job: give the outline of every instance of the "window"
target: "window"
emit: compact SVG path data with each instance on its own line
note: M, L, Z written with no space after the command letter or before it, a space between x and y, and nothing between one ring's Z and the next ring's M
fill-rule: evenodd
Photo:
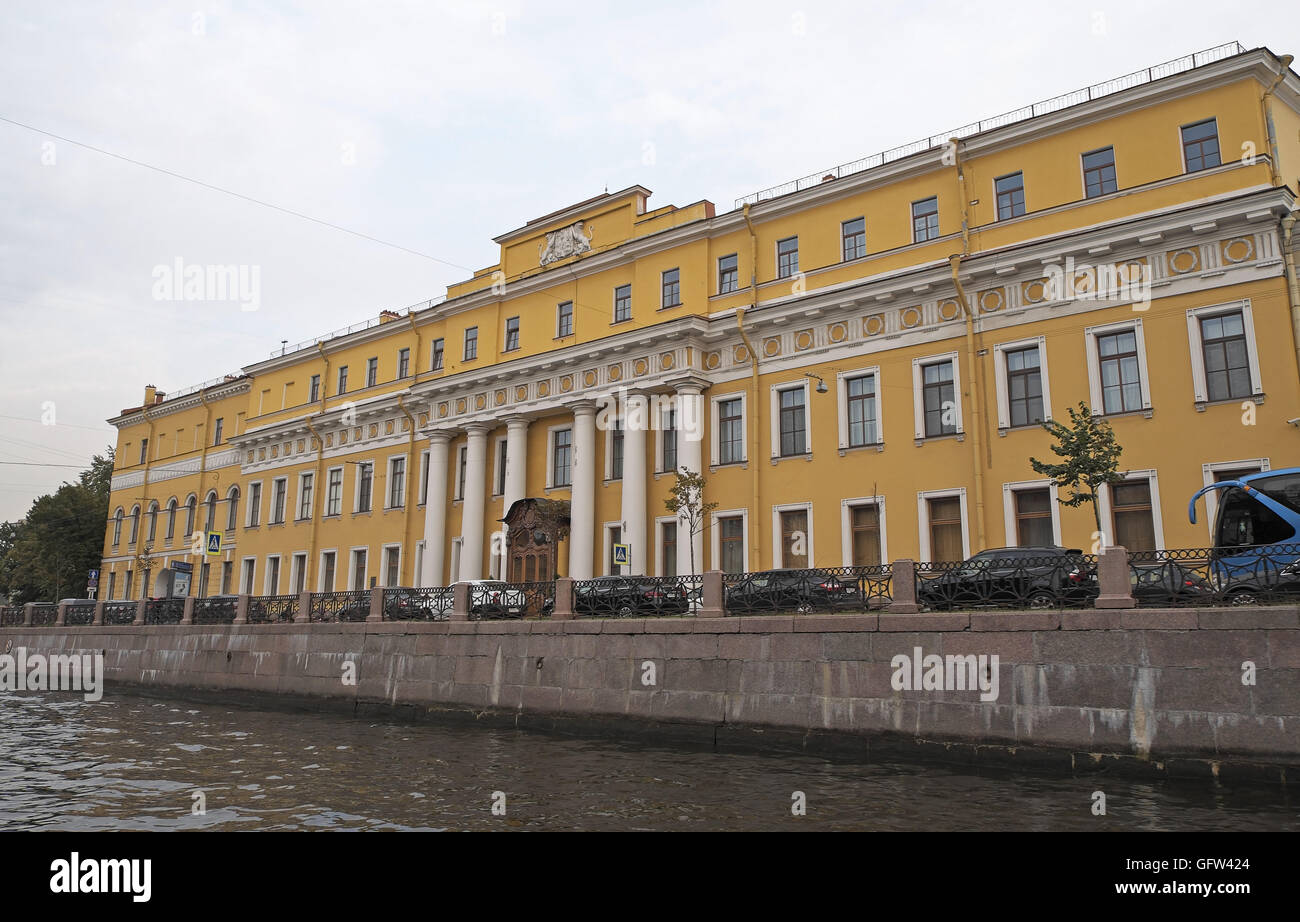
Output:
M442 370L444 366L444 339L438 338L433 341L431 357L431 370Z
M744 460L743 406L741 398L735 397L719 401L717 405L719 417L719 464L739 463Z
M125 574L123 599L130 599L134 588L133 571L132 569L127 569Z
M299 495L299 507L297 517L300 521L311 519L313 507L313 496L314 474L310 473L300 474Z
M661 307L666 308L680 305L680 276L679 269L675 268L662 273L661 289L662 287Z
M930 548L930 562L954 562L964 559L963 526L960 496L925 499L928 509Z
M1130 551L1147 551L1156 549L1151 489L1149 480L1143 479L1109 485L1116 544Z
M470 327L465 330L464 337L464 341L463 360L467 361L472 360L477 358L477 327Z
M1123 330L1099 336L1096 341L1100 364L1101 388L1104 413L1109 414L1133 411L1142 408L1141 378L1135 330Z
M620 323L631 319L631 285L622 285L614 288L614 304L613 323Z
M154 541L156 536L157 517L159 508L157 502L151 502L148 513L149 521L147 535L147 540L151 545Z
M233 577L233 561L222 561L221 579L220 594L230 594L231 590L231 584Z
M866 256L865 239L865 219L860 217L842 223L842 257L845 262Z
M405 506L405 457L395 457L389 461L389 491L388 504L389 508L400 508Z
M738 257L736 253L730 255L721 257L718 261L718 293L723 294L738 291Z
M196 496L191 495L186 502L186 524L185 535L188 536L193 533L194 527L197 504Z
M369 513L372 509L373 477L373 464L369 462L362 462L357 464L358 474L357 500L355 512L360 513Z
M1043 390L1040 369L1040 355L1037 345L1004 352L1006 367L1007 389L1009 408L1009 424L1013 427L1041 423L1044 418Z
M781 566L805 570L809 565L808 547L810 539L808 533L808 509L781 511L779 515L781 535Z
M933 437L951 434L957 432L955 406L955 390L952 360L939 363L924 365L922 369L924 426L923 431L924 437Z
M147 460L148 438L141 439L139 463L141 464L145 464Z
M744 572L744 524L742 516L727 516L717 518L719 530L721 568L723 572L735 574Z
M366 387L374 387L377 383L378 360L377 357L372 357L367 360Z
M1246 398L1252 395L1250 365L1243 321L1241 311L1226 314L1200 317L1201 344L1205 374L1207 399L1211 401Z
M573 304L571 301L561 302L557 307L557 329L556 338L561 338L573 335L574 331Z
M260 509L261 489L262 485L259 481L249 484L248 521L248 527L257 527L260 523Z
M623 475L624 449L624 420L615 418L610 433L610 448L609 477L613 480L621 479Z
M300 594L305 591L306 571L307 557L305 553L295 553L292 559L292 578L293 593Z
M267 558L266 579L266 592L269 596L278 594L280 569L280 556L270 556Z
M857 567L880 566L882 557L879 510L877 504L872 504L849 506L850 529L851 565Z
M995 179L995 185L998 219L1003 220L1025 214L1025 204L1023 180L1023 172L1018 172Z
M329 471L327 485L327 492L325 516L341 516L341 504L343 481L343 468L334 468Z
M281 524L285 521L287 492L287 478L278 478L273 481L272 506L269 524Z
M779 454L783 457L805 454L807 449L806 389L803 385L779 391L779 427L780 439Z
M1181 132L1182 143L1186 172L1193 172L1217 166L1221 164L1216 119L1209 119L1195 124L1182 127Z
M217 446L221 444L223 436L223 428L224 418L216 418L214 422L214 438L213 445Z
M210 531L215 529L217 498L216 492L212 491L208 495L205 501L206 512L205 519L205 530Z
M310 395L309 402L317 402L320 397L320 388L321 376L319 374L310 376Z
M175 498L169 499L168 508L168 516L166 534L166 540L170 543L175 534L175 530L177 506L177 502ZM118 543L115 539L114 544Z
M553 437L552 460L552 486L562 487L571 485L571 471L572 429L560 429L554 431Z
M1115 192L1117 186L1113 146L1081 155L1084 176L1085 194L1088 199Z
M397 587L400 583L400 547L388 547L384 549L385 559L385 585L389 587Z
M255 559L251 558L245 558L242 562L242 566L243 572L241 582L244 594L249 595L253 594L253 586L255 563Z
M322 591L329 592L334 591L335 583L336 561L336 554L332 551L327 551L322 554L321 581Z
M352 553L353 579L352 590L357 591L366 589L366 570L368 553L366 549L355 549Z
M505 338L504 351L510 351L518 349L520 345L519 335L520 327L520 319L517 315L516 317L507 318L505 329Z
M677 575L676 569L677 547L677 523L673 521L666 521L661 523L661 560L660 575L666 577L672 577Z
M497 495L504 495L506 482L506 461L507 457L508 443L506 439L500 439L497 444L497 450L495 488L494 493Z
M1013 491L1015 522L1015 538L1017 546L1050 546L1055 544L1051 495L1049 487L1038 489L1029 489Z
M341 395L347 393L348 371L348 366L344 365L339 367L338 372L338 384L336 394Z
M238 514L238 506L240 495L240 491L238 486L234 486L230 491L227 498L228 506L228 511L226 527L226 532L232 532L237 528Z
M607 534L609 545L609 552L608 556L606 574L619 574L623 565L615 563L615 546L622 543L622 529L618 526L607 526Z
M846 401L847 447L861 447L878 443L876 375L868 374L846 379L844 384Z
M798 237L791 237L777 241L777 278L787 278L799 273Z
M677 470L678 462L676 416L676 409L669 409L666 415L661 433L662 456L661 471L669 472Z
M120 507L115 513L114 518L114 527L112 545L116 548L120 543L122 526L124 516L123 511Z
M117 573L113 571L109 573L108 591L104 599L113 599L115 594Z
M465 495L465 487L467 471L467 445L459 446L458 453L458 464L457 487L455 497L458 500L463 500Z
M404 348L399 350L398 365L398 373L397 377L400 379L405 378L409 375L410 348Z
M923 242L939 237L937 196L926 199L912 203L912 214L913 236L915 243Z
M430 455L428 451L421 453L420 480L419 495L418 500L420 505L424 505L427 501L428 491L428 483L430 463Z

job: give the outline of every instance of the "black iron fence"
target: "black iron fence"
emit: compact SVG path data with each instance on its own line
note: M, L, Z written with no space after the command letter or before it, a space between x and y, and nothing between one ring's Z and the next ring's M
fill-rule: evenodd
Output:
M1254 547L1173 549L1129 553L1130 588L1134 599L1139 606L1174 607L1216 605L1263 605L1296 602L1300 595L1300 544Z
M702 576L670 577L610 576L574 582L572 603L575 616L600 618L686 616L693 615L702 605Z
M92 600L69 602L65 608L65 624L72 626L81 626L93 624L96 606L96 602Z
M509 583L502 581L483 581L470 584L468 596L469 616L470 620L495 620L551 617L554 606L554 581L540 581Z
M185 598L166 598L164 599L151 599L146 602L145 617L145 624L178 624L183 620Z
M123 600L106 602L104 608L104 623L110 625L128 625L134 622L138 603L134 601Z
M1036 610L1091 606L1099 594L1096 556L1067 551L1057 554L1034 552L1021 553L1009 549L999 554L979 554L965 561L920 563L915 566L917 603L927 610L946 610L978 608L1026 609Z
M431 587L429 588L397 588L385 589L382 613L384 621L416 620L421 621L448 621L452 612L454 591L451 587Z
M194 604L193 620L195 624L232 624L237 616L237 600L235 596L224 595L219 596L195 599Z
M370 593L367 589L354 591L311 593L309 620L313 622L364 622L370 613Z
M52 626L56 624L57 620L57 605L54 603L35 603L33 607L31 622L33 626Z
M248 602L247 619L249 623L288 623L293 621L299 610L299 596L292 594L260 596L250 598Z
M737 574L726 574L723 578L723 602L726 615L738 615L790 613L865 612L882 608L889 603L892 572L889 566L804 569L787 569Z
M0 608L0 626L22 626L25 622L25 614L23 606L5 606Z

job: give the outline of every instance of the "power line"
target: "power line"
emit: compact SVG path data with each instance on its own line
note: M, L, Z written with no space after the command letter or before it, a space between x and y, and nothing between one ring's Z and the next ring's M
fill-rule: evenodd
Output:
M352 235L359 238L440 263L447 266L472 273L470 268L327 221L178 173L174 171L147 163L89 144L71 139L37 127L0 115L0 121L85 149L147 169L214 191Z
M113 427L105 426L91 426L68 423L61 423L45 424L43 420L35 418L30 418L6 415L0 414L0 419L4 419L37 423L47 425L51 428L57 428L62 427L84 429L92 431L113 432L117 431Z

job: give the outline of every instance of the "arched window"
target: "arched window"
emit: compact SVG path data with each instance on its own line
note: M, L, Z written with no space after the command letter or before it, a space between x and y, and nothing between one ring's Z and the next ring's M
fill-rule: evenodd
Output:
M121 533L124 515L124 510L119 506L114 513L113 526L114 526L112 544L115 548L120 545Z
M209 532L215 528L215 522L217 499L217 495L216 491L211 491L205 500L206 510L205 527Z
M240 493L238 486L232 486L228 496L228 518L226 528L227 531L234 531L237 524Z
M149 509L148 536L147 540L151 544L155 541L159 506L156 501L151 501Z
M131 521L129 544L133 545L137 543L140 519L140 509L139 505L134 505L130 514Z
M186 501L186 536L192 535L194 530L197 501L195 494L191 494Z
M168 517L166 534L166 538L169 542L173 539L175 532L176 516L178 504L176 498L172 497L169 501L167 507Z

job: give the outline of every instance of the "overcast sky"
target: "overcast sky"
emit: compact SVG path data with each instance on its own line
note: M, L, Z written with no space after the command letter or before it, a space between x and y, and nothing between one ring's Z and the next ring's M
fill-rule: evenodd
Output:
M641 183L654 191L651 207L711 199L722 213L746 193L1226 41L1300 54L1297 26L1238 4L1200 2L1061 5L969 3L645 3L306 3L85 3L2 0L0 41L0 115L67 140L0 121L0 520L14 519L115 439L104 420L141 401L146 383L171 391L231 372L291 343L443 294L447 285L498 259L492 236L599 192ZM260 271L260 306L247 312L235 301L159 301L154 298L155 266L242 264ZM413 255L75 145L74 140L436 257Z

